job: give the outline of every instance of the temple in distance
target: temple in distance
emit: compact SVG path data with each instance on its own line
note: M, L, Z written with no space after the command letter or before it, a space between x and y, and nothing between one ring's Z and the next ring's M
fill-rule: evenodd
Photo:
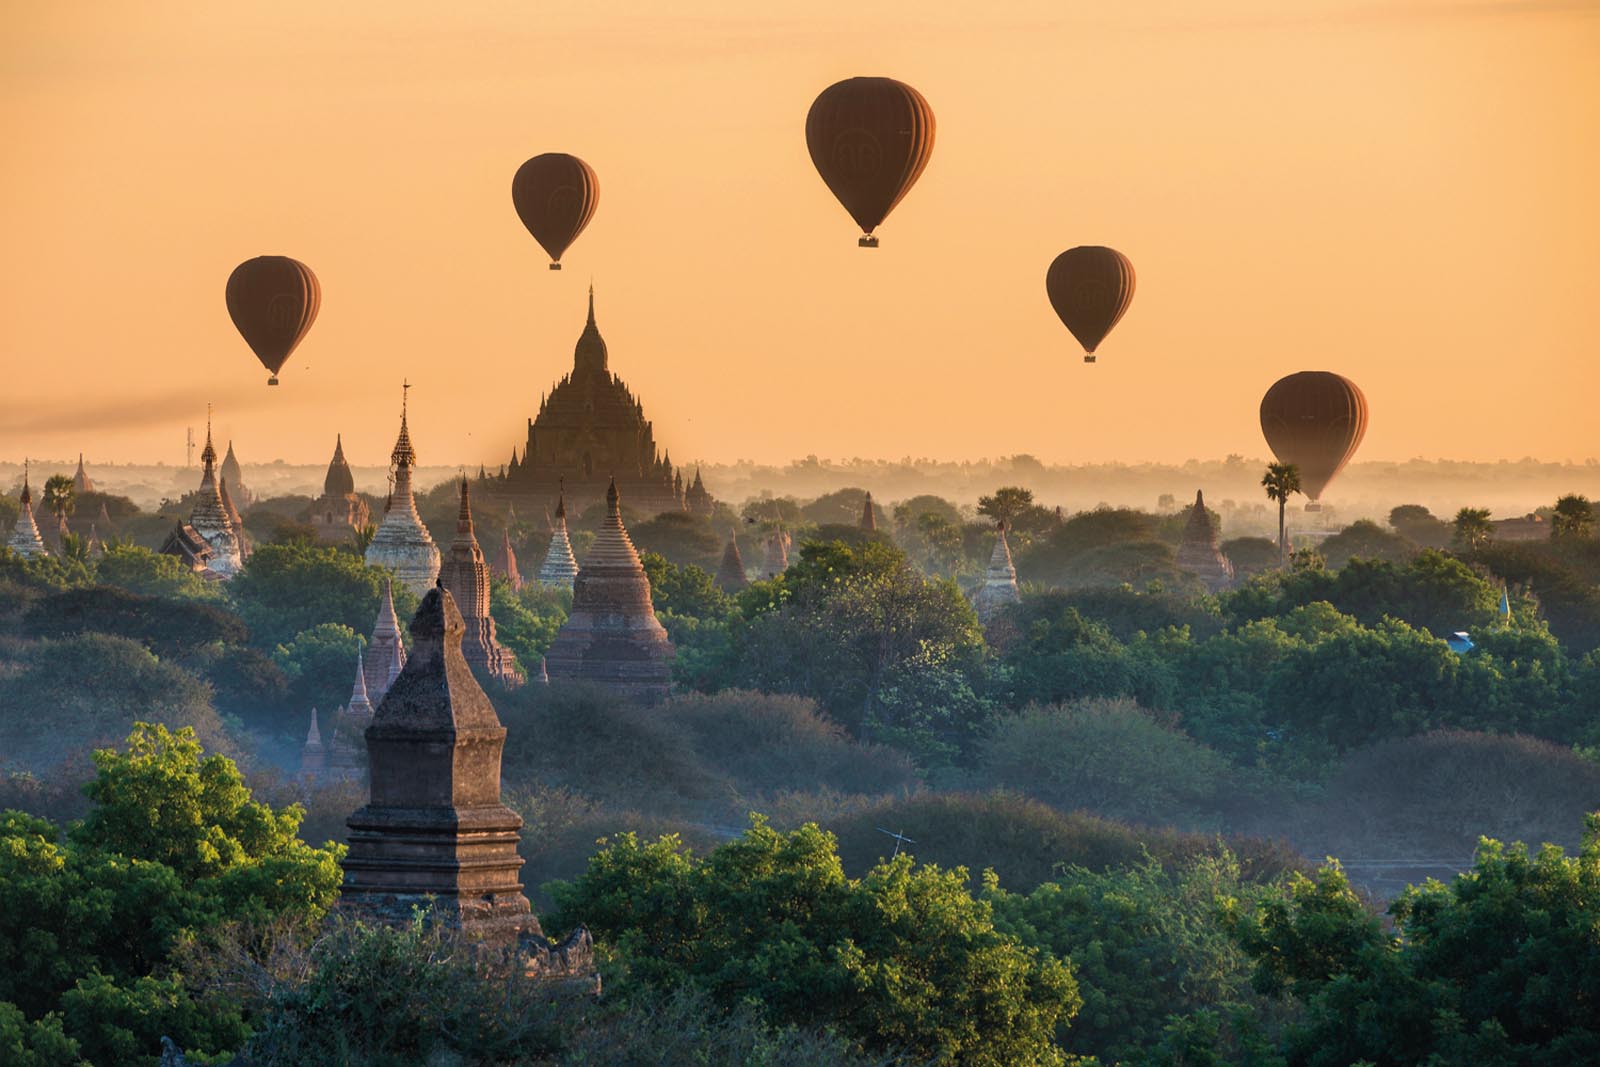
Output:
M575 348L572 370L541 400L536 416L528 420L527 434L520 456L515 449L503 475L486 478L486 491L497 500L508 500L526 514L553 513L563 489L569 513L577 516L603 500L612 480L632 509L645 517L681 510L709 516L715 504L698 473L686 487L682 471L674 468L669 455L656 445L652 423L644 417L642 405L609 366L608 348L596 324L594 294L591 286L587 321Z

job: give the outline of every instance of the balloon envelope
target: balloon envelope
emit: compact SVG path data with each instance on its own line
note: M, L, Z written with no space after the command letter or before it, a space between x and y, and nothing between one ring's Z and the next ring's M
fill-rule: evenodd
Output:
M320 308L320 284L310 268L295 259L282 256L260 256L241 263L230 275L226 288L226 304L234 325L272 376L268 384L277 384L276 375L312 326Z
M1261 401L1260 418L1263 435L1280 464L1293 464L1298 467L1303 491L1311 501L1317 501L1333 478L1344 468L1361 443L1367 426L1368 408L1364 394L1353 382L1335 373L1323 371L1302 371L1282 378L1271 386Z
M806 119L806 140L813 163L825 183L867 236L861 243L872 246L871 234L916 182L931 156L935 135L935 117L925 98L911 86L887 77L859 77L841 81L824 90L815 100Z
M545 153L527 160L516 172L512 185L513 203L519 217L526 228L552 258L552 269L558 269L561 256L590 222L597 207L598 181L595 171L581 159L565 153Z
M1086 361L1093 362L1095 350L1126 312L1134 295L1136 280L1133 265L1125 255L1110 248L1099 246L1079 246L1063 252L1051 263L1046 276L1047 295L1056 313L1086 351Z

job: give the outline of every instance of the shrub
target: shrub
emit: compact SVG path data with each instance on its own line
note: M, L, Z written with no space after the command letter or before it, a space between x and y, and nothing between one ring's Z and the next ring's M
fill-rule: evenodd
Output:
M978 779L986 785L1018 791L1061 808L1087 810L1113 818L1149 822L1190 823L1212 808L1216 793L1229 784L1230 768L1225 759L1125 698L1082 700L1069 705L1035 706L1001 721L981 750Z
M1063 813L1037 801L1005 793L946 793L881 800L846 811L827 825L837 836L846 871L863 871L893 851L896 843L879 829L901 832L917 842L905 847L921 860L947 867L963 866L975 872L991 867L1006 886L1025 892L1051 879L1067 865L1096 871L1136 865L1148 854L1165 864L1188 860L1219 848L1217 838L1162 828L1134 827L1083 813ZM1240 861L1244 877L1253 880L1273 878L1286 870L1304 868L1304 861L1279 843L1236 837L1226 843Z
M732 690L709 696L693 694L674 698L661 709L661 717L685 734L703 763L732 778L744 794L763 794L792 789L823 789L859 793L882 793L908 788L916 781L910 761L896 750L851 741L840 726L822 714L811 699Z
M1424 857L1434 859L1466 859L1483 833L1498 838L1576 845L1575 827L1583 813L1600 808L1600 767L1565 748L1526 736L1504 736L1451 730L1384 742L1350 754L1327 782L1325 802L1307 820L1307 832L1320 833L1324 852L1340 855Z

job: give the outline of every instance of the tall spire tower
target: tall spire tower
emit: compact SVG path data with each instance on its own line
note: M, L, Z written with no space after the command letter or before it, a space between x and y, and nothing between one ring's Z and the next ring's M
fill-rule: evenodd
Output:
M996 525L996 541L984 580L973 598L973 606L981 622L987 625L1008 605L1020 601L1020 594L1014 564L1009 548L1006 524L1002 521Z
M540 584L548 587L572 589L578 572L578 568L571 546L567 528L564 501L564 489L558 489L558 501L549 544L544 560L536 577Z
M32 559L47 555L46 550L32 510L32 498L26 460L24 478L20 499L20 508L19 513L7 542L8 547L26 559Z
M217 456L212 437L211 414L208 404L206 441L202 452L203 474L188 525L210 546L212 554L205 564L206 568L222 578L231 578L242 566L242 554L234 516L230 515L219 488L217 477Z
M393 599L392 583L386 581L384 593L380 603L372 634L363 654L364 689L372 698L380 703L387 690L393 660L398 656L403 667L405 652Z
M459 482L460 502L456 535L443 559L438 581L449 592L462 615L465 628L462 644L462 653L470 665L507 686L520 685L524 679L497 640L495 623L490 613L490 578L489 569L475 534L470 504L470 484L464 475Z
M392 570L398 579L420 596L433 587L439 573L440 553L416 509L412 485L412 473L416 463L416 454L409 435L407 401L410 385L404 384L401 427L391 457L393 488L388 509L365 554L368 565L387 567Z

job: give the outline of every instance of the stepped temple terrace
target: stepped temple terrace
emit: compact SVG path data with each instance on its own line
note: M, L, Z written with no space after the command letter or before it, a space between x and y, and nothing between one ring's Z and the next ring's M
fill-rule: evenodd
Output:
M540 403L537 415L528 421L526 440L519 455L515 449L504 474L487 480L486 491L493 498L508 500L526 514L553 513L564 486L568 514L579 515L603 500L612 479L633 510L647 518L663 512L690 510L708 515L715 503L698 475L685 487L683 472L674 468L669 453L657 448L652 423L645 418L641 403L609 368L608 348L597 327L591 287L587 322L575 347L573 368Z

